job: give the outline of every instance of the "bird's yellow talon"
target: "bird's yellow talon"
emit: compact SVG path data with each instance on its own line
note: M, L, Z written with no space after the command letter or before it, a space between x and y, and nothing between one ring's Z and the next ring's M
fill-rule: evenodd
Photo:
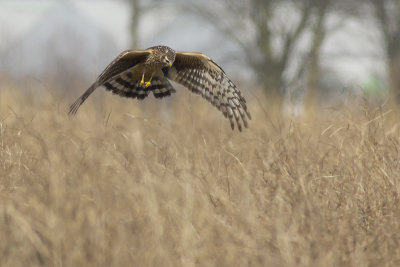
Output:
M149 80L149 82L148 80L145 84L145 88L149 87L151 83L153 75L152 74Z
M141 86L145 83L144 80L144 72L142 75L142 78L139 84Z

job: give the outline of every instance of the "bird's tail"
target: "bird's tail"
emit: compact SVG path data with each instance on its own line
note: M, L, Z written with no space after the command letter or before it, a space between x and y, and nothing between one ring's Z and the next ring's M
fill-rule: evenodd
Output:
M69 108L69 110L68 115L71 116L75 115L77 112L79 108L88 97L98 86L98 85L99 84L95 83L81 95Z

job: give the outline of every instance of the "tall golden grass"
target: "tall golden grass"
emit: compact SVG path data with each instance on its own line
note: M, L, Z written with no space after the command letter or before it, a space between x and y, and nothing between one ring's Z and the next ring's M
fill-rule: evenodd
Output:
M253 116L248 129L241 133L230 130L229 123L215 109L198 97L179 89L172 99L161 101L150 98L140 102L97 92L83 105L75 118L67 118L67 107L75 99L57 97L47 91L24 95L11 86L0 88L0 266L392 266L400 264L400 127L399 109L375 106L362 99L355 100L348 106L333 106L299 118L282 116L273 106L271 101L256 93L248 96L248 104Z

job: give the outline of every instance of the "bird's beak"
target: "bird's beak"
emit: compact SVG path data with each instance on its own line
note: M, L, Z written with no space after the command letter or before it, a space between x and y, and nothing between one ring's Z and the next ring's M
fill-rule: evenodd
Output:
M170 63L170 67L172 67L172 63Z

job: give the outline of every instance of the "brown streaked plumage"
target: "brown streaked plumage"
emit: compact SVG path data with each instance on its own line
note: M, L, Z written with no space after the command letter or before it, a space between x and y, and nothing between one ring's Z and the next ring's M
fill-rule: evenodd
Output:
M168 80L172 80L184 86L193 92L200 95L216 107L229 119L232 129L234 129L234 119L240 132L242 130L242 122L247 129L247 118L252 119L246 105L246 101L239 90L227 76L223 70L207 56L201 53L192 53L176 52L170 48L165 46L156 46L143 50L128 50L123 52L114 60L105 69L91 86L70 106L69 114L74 115L85 100L97 87L102 86L116 94L126 97L136 98L141 100L148 96L149 92L153 92L153 94L156 98L160 98L171 95L175 90Z

